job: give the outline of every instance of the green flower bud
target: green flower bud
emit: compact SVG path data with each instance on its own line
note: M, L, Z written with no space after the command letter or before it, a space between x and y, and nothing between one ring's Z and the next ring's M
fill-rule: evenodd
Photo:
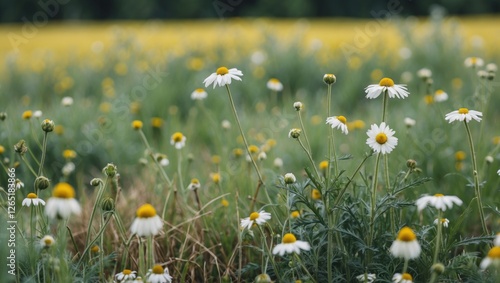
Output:
M20 140L19 142L14 145L14 150L21 155L24 155L27 151L28 149L26 145L24 140Z
M431 271L434 272L439 275L443 273L445 270L445 266L441 263L437 263L433 265L432 264Z
M0 120L3 121L7 118L8 114L7 116L7 113L3 112L0 112Z
M336 81L336 76L332 74L325 74L323 78L323 80L326 84L330 85L335 83Z
M105 212L113 211L115 207L114 201L113 198L107 197L109 198L104 198L101 203L101 209Z
M54 129L55 125L53 121L54 120L46 119L42 122L41 126L42 130L46 132L52 132Z
M49 187L50 183L50 181L47 177L43 176L36 177L34 185L36 189L40 190L44 190Z
M103 168L103 172L106 176L110 177L114 177L115 176L117 172L117 168L114 164L110 163L108 163L106 167Z
M103 182L100 178L95 178L91 180L90 184L95 187L100 186L98 185L103 184Z

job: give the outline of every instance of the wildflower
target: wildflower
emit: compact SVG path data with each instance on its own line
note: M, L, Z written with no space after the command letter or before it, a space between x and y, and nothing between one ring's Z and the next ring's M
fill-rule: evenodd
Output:
M207 97L207 93L204 89L200 88L196 88L191 94L191 99L194 100L203 100Z
M221 179L221 177L220 173L213 173L211 174L210 175L210 176L212 180L215 184L219 184Z
M284 182L287 184L292 184L296 182L296 178L293 173L286 173L284 176Z
M231 128L231 125L230 121L227 120L223 120L221 123L222 128L226 130L227 130Z
M404 124L405 124L407 128L411 128L411 127L415 126L416 122L414 119L407 117L405 118L404 119Z
M362 274L357 276L356 275L356 279L360 282L364 282L371 283L376 280L376 275L374 274Z
M437 89L434 95L434 101L438 102L442 102L448 100L448 94L442 90L440 88L438 91Z
M37 118L41 118L41 117L43 114L41 110L37 110L33 112L33 117Z
M75 151L73 150L67 149L62 152L62 156L66 159L72 159L76 157L77 155Z
M240 148L234 148L232 152L235 157L237 158L242 156L243 154L243 150Z
M384 154L388 154L394 149L398 142L398 138L394 137L395 131L391 130L386 124L385 122L382 122L379 127L375 124L371 125L371 129L367 131L368 138L366 142L375 152Z
M446 218L442 218L440 219L435 219L434 221L434 225L436 225L441 224L443 227L448 228L449 222L450 221Z
M151 119L151 126L154 128L158 129L162 127L163 123L163 119L159 117L154 117L152 118Z
M123 271L115 275L116 280L120 281L124 281L132 280L136 278L136 271L133 271L129 269L124 269Z
M301 131L301 130L297 128L294 128L290 130L288 136L290 138L295 138L295 139L299 138Z
M71 106L73 103L73 99L74 98L66 96L68 97L63 97L61 101L61 105L67 107Z
M257 276L256 277L254 281L256 283L271 283L272 281L269 275L267 274L261 274Z
M482 58L476 57L469 57L465 59L464 64L465 66L469 68L473 68L480 67L484 65L484 62Z
M0 146L0 155L2 155L5 151L5 147L1 145Z
M403 98L408 97L409 93L405 85L401 85L395 84L393 80L389 78L382 78L378 84L372 84L365 88L365 92L367 93L366 98L371 99L377 98L381 94L387 91L389 98Z
M66 219L72 214L79 215L81 212L81 208L78 202L74 199L75 193L74 188L70 184L62 182L57 184L56 185L53 190L52 197L48 199L45 208L45 213L48 217L52 219L61 218Z
M308 242L297 240L295 236L291 233L288 233L284 235L282 239L282 243L275 246L272 251L273 254L278 254L282 257L286 252L287 254L291 253L295 253L300 254L300 250L304 250L306 251L310 250L310 246Z
M323 160L325 161L321 161L319 164L319 168L320 170L324 170L328 169L329 164L328 160Z
M458 197L454 196L446 196L442 194L436 194L433 196L424 196L420 198L416 201L416 205L417 205L419 211L421 211L428 205L434 206L436 208L445 212L447 208L452 208L453 204L454 203L459 206L463 203L462 202Z
M36 189L43 190L49 187L50 183L50 180L44 176L40 176L36 178L34 184Z
M294 102L293 106L297 112L298 111L299 111L303 109L303 104L299 101L295 102Z
M249 145L248 149L251 154L253 154L259 152L259 147L255 145Z
M39 198L38 197L35 193L29 193L25 199L23 200L22 205L25 206L29 207L32 203L34 206L38 206L38 204L45 205L45 201Z
M280 158L278 157L274 159L273 163L274 167L278 168L282 168L283 164L283 160Z
M143 125L142 121L138 120L134 120L131 125L134 130L137 130L142 129Z
M55 124L53 121L54 120L46 119L42 121L41 126L41 127L43 131L49 133L47 132L52 132L54 130Z
M483 70L480 70L477 72L477 76L481 79L487 79L489 74L487 71Z
M431 95L426 95L425 94L424 99L425 104L429 105L433 103L434 101L434 97Z
M40 244L42 248L47 248L51 246L55 243L55 239L51 236L50 235L46 235L40 240Z
M171 283L173 278L169 274L168 268L163 269L161 265L156 265L151 269L149 270L146 276L147 280L147 282L154 283Z
M423 68L417 71L417 76L425 81L426 80L431 77L432 77L432 72L431 70L426 68Z
M171 145L174 145L176 149L182 149L185 145L186 137L180 132L175 132L171 137Z
M498 68L496 64L494 63L488 63L485 67L487 72L492 73L493 73L497 72Z
M217 72L213 73L203 81L206 87L213 83L213 87L214 89L217 85L222 86L231 84L231 79L241 81L240 75L241 76L243 76L242 72L238 69L234 68L229 69L225 67L220 67L215 71Z
M499 265L500 267L500 247L498 246L493 246L488 253L487 257L482 260L480 264L480 268L483 270L490 266L492 264L493 264L498 267Z
M163 227L163 223L161 219L157 214L156 211L152 205L147 203L137 209L136 213L136 217L132 224L130 229L133 234L137 234L139 236L153 236L158 234Z
M224 207L228 207L229 205L229 203L224 197L221 201L221 205Z
M321 192L317 189L313 189L311 192L311 198L314 200L321 200Z
M90 250L92 253L98 253L100 250L99 246L97 245L93 245Z
M494 160L495 159L491 156L489 155L485 157L485 162L488 164L492 164Z
M290 214L290 217L294 219L300 217L300 212L296 210L294 212L293 210Z
M399 232L397 237L390 247L390 251L393 256L403 258L406 260L417 258L421 252L421 248L417 240L416 241L416 236L412 229L408 227L403 227Z
M30 110L26 110L28 111L24 111L22 115L22 118L26 120L29 120L33 115L32 111Z
M67 162L63 167L61 170L62 174L66 176L72 173L75 169L76 168L74 163L72 162Z
M458 162L460 162L466 159L466 153L463 151L457 151L455 154L455 160Z
M326 123L331 125L332 128L336 128L340 130L346 135L348 134L348 129L346 123L346 118L343 116L332 116L334 117L329 117L326 119Z
M279 80L275 78L271 78L267 83L267 88L273 91L274 91L278 92L283 90L283 85Z
M271 219L271 214L262 210L258 212L252 212L249 217L245 218L241 220L241 227L244 229L251 229L254 224L257 225L261 225L265 223L270 219Z
M476 121L480 122L482 118L481 119L482 113L474 110L470 110L466 108L460 108L447 114L446 113L445 120L449 120L449 124L455 121L464 121L468 122L472 119L476 120Z
M191 190L196 190L200 188L201 186L199 180L195 178L194 178L190 181L192 182L188 185L188 189Z
M257 159L261 161L267 159L267 154L263 151L262 151L258 154Z
M15 186L16 190L20 190L20 189L24 188L24 183L19 179L15 179Z
M392 281L395 283L413 283L413 279L411 275L407 273L402 273L404 274L399 273L395 273L392 279Z
M334 84L336 81L336 76L332 74L325 74L323 78L323 81L328 85Z

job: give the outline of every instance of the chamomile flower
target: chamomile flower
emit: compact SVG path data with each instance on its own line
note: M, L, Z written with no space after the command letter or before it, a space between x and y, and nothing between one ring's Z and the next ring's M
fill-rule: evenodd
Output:
M431 77L432 77L432 72L431 70L426 68L423 68L417 71L417 76L425 81L426 80Z
M377 153L388 154L393 150L398 143L398 139L394 136L395 132L387 126L385 122L382 122L379 127L375 124L371 125L371 129L367 131L368 138L365 142Z
M307 251L310 250L310 246L308 242L297 240L294 234L290 233L288 233L284 235L282 239L282 243L275 246L272 251L273 254L278 254L282 257L286 252L287 254L294 253L300 254L300 251L303 250Z
M454 196L446 196L442 194L436 194L432 196L424 196L420 198L416 201L416 205L417 205L419 211L421 211L429 205L430 205L442 211L446 211L447 208L452 208L454 203L455 204L461 206L463 202L458 197Z
M67 97L63 97L61 101L61 105L67 107L71 106L73 103L74 102L72 97L66 96Z
M408 97L409 93L405 85L401 85L395 84L393 80L389 78L384 78L380 80L379 84L372 84L365 88L365 92L367 93L366 98L371 99L377 98L381 94L387 91L389 98L403 98Z
M398 233L396 240L391 244L390 250L391 254L395 257L403 258L406 260L417 258L421 252L421 248L417 240L416 241L416 236L412 229L408 227L403 227Z
M136 213L136 217L132 224L130 229L133 234L137 234L139 236L144 236L144 237L157 235L163 227L163 223L161 219L157 214L155 208L150 204L146 203L137 209Z
M450 221L446 218L443 218L439 219L435 219L433 223L435 224L433 225L436 225L441 224L443 227L448 228L449 223Z
M214 89L217 85L222 86L231 84L232 79L236 80L241 81L241 76L243 76L242 72L239 70L235 68L228 69L227 67L219 67L219 68L202 82L206 85L204 86L207 87L212 84Z
M283 160L280 158L278 157L274 159L273 163L274 167L278 168L278 169L283 167Z
M448 120L450 124L451 123L455 121L464 121L469 122L473 119L479 122L480 122L482 118L481 119L482 113L474 110L470 110L466 108L458 108L460 109L451 112L445 115L445 120Z
M136 275L137 271L133 271L129 269L124 269L123 271L115 275L116 280L126 282L124 281L132 280L136 278Z
M371 273L367 274L363 274L356 276L356 278L359 282L363 282L372 283L376 278L376 274L372 274Z
M482 260L480 264L480 268L483 270L487 268L491 265L493 264L494 266L499 267L500 265L500 247L498 246L493 246L488 253L487 257Z
M81 212L81 208L78 202L74 199L75 193L74 188L70 184L62 182L57 184L54 188L52 193L52 197L48 199L45 208L45 213L49 218L54 219L59 218L67 219L72 214L79 215Z
M411 275L409 273L405 273L401 274L402 273L397 273L393 275L392 281L395 283L413 283L413 279Z
M33 112L33 117L36 118L41 118L41 117L43 114L41 110L37 110Z
M175 132L171 137L171 145L174 145L176 149L182 149L185 145L186 137L180 132Z
M287 184L292 184L296 182L296 178L294 174L292 173L286 173L284 176L284 182Z
M168 268L162 269L164 268L160 265L156 265L151 269L149 270L146 276L146 282L155 283L171 283L173 278L171 277L169 273Z
M188 186L188 189L193 191L198 189L202 186L201 185L198 179L197 178L193 178Z
M415 120L411 118L408 117L404 118L404 123L408 129L409 128L410 128L416 125L416 120Z
M266 85L268 89L278 92L283 90L283 85L279 80L275 78L271 78L267 83Z
M484 61L482 58L476 57L469 57L465 59L464 64L466 67L471 68L481 67L484 65Z
M448 100L448 94L442 90L440 89L439 89L435 91L434 97L434 101L437 102L443 102L447 100Z
M16 190L20 190L20 189L24 188L24 183L19 179L15 179L15 186Z
M268 221L270 218L271 220L271 214L262 210L258 212L252 212L249 217L245 218L241 220L241 227L244 229L251 229L254 224L257 225L261 225Z
M51 236L49 235L45 235L44 237L40 239L40 246L43 248L47 248L51 246L55 243L55 239Z
M332 128L336 128L340 130L346 135L348 134L348 129L346 123L347 122L345 117L343 116L332 116L334 117L329 117L326 119L326 123L331 125Z
M31 204L35 205L33 206L38 206L39 204L44 205L46 204L45 201L39 198L38 197L35 193L29 193L25 199L23 200L22 205L25 206L30 207Z
M204 100L207 96L208 95L206 91L202 88L196 88L191 94L191 99L194 100Z

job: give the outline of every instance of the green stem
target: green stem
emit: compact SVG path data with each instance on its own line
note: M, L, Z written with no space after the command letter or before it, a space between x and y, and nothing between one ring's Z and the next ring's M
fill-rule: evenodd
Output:
M178 162L177 166L179 178L179 182L181 190L182 193L184 188L185 190L185 188L183 184L182 169L182 153L180 148L178 151Z
M96 212L98 207L100 206L101 199L106 187L106 186L109 181L109 177L107 177L105 183L99 182L99 186L98 191L95 202L93 206L91 214L89 219L89 223L87 229L86 242L86 246L84 247L88 248L91 237L91 233L93 221Z
M48 132L44 132L43 142L42 147L42 154L39 168L38 175L38 176L42 176L43 168L46 155L46 150L47 142Z
M144 144L151 158L156 165L160 172L162 176L167 182L170 188L172 185L172 183L170 179L164 170L163 166L161 166L154 156L152 149L149 144L145 135L141 128L140 130L139 128L139 133Z
M371 248L374 235L375 218L376 202L376 193L378 182L378 173L381 154L380 151L377 155L374 171L371 192L371 202L370 223L370 227L368 242L368 246Z
M302 132L303 132L305 139L306 144L309 151L309 152L313 152L311 150L311 146L307 136L306 129L304 126L303 121L301 117L301 112L299 111L297 111L297 113L300 123Z
M21 158L27 166L30 171L35 177L35 178L38 177L37 173L35 171L32 167L27 160L24 155L21 155Z
M278 280L277 281L277 282L281 282L281 280L280 273L279 273L271 250L266 240L266 237L264 231L263 231L261 226L258 226L259 230L261 233L263 238L263 242L265 246L266 249L264 250L266 251L268 255L268 259L271 261L271 265L272 265L276 276Z
M148 268L152 267L153 266L155 262L154 258L153 241L153 236L149 236L147 239L147 262L146 264Z
M321 176L318 171L315 164L313 159L310 153L305 147L300 138L296 138L296 139L302 148L306 153L311 164L314 169L318 179L322 177Z
M437 231L435 248L433 260L433 265L437 263L438 263L438 258L441 241L442 229L442 222L441 220L442 216L442 212L443 211L439 210L437 224Z

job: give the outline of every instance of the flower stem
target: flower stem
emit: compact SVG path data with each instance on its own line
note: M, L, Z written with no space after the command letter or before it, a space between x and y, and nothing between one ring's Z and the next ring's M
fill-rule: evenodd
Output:
M442 212L443 211L439 210L437 221L437 231L435 248L433 260L433 267L437 262L438 264L438 258L441 241L442 232L442 228L443 224L441 220L442 218ZM432 283L435 282L435 281L437 277L437 274L434 270L432 273L430 282Z
M39 168L38 175L38 176L42 176L43 171L43 167L46 155L46 151L47 141L48 132L44 132L44 135L42 147L42 154Z
M306 153L310 162L311 162L312 167L313 167L318 178L318 180L321 176L318 171L317 169L310 153L305 147L300 138L296 138L296 139L302 148Z
M142 129L140 129L138 130L142 140L151 158L154 162L158 168L161 173L162 177L166 180L170 188L172 185L172 183L170 179L159 162L156 159L153 154L152 150ZM176 190L175 187L174 190Z
M304 126L300 111L297 111L297 113L301 127L302 132L304 133L305 141L307 147L310 153L311 151L312 153L310 143L307 136L306 129Z
M480 216L482 228L485 235L489 235L489 232L486 224L482 203L481 198L481 194L479 186L479 177L475 152L471 133L467 122L464 119L464 123L465 127L468 137L471 153L473 169L474 186L475 190L476 197L478 205L478 208Z
M371 192L371 202L370 223L370 229L368 241L368 246L371 247L373 241L374 233L375 219L376 193L378 182L378 173L381 154L380 151L377 155L374 171Z

